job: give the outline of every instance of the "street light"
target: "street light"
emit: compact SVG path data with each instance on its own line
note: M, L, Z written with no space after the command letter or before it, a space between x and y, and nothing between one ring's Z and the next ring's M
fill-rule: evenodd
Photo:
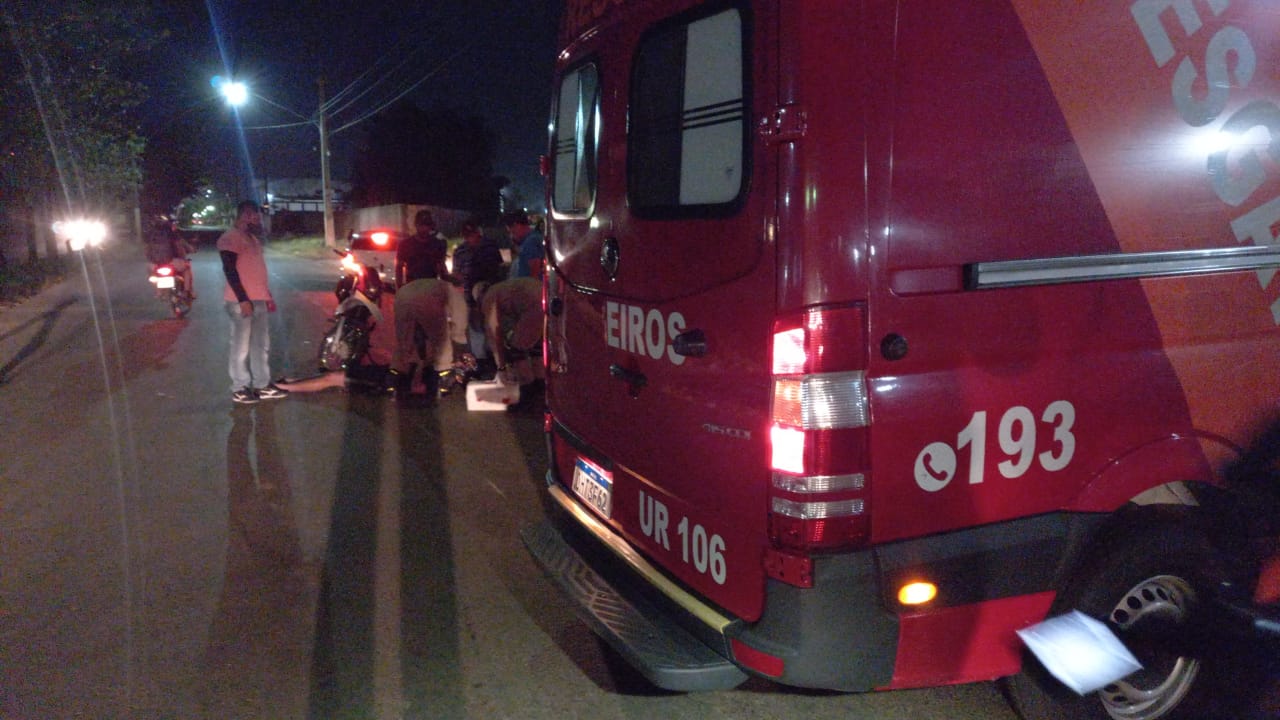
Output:
M332 185L330 175L327 118L325 111L324 80L319 79L319 103L315 120L306 118L284 106L260 95L253 95L271 105L285 110L309 123L316 124L320 137L320 146L325 244L329 247L336 247L334 216L332 202ZM218 76L213 78L212 83L219 91L230 105L238 108L247 103L250 95L249 87L243 82L228 80Z
M220 90L228 103L235 107L243 106L248 100L249 95L247 86L244 83L232 81L228 81L221 84Z

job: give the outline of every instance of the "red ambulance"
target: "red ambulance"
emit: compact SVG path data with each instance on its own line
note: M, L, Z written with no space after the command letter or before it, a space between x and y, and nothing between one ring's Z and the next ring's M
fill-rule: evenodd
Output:
M550 125L546 356L552 521L525 532L525 543L603 637L657 686L677 690L731 688L752 674L796 686L862 691L1011 678L1014 703L1026 717L1164 718L1197 713L1222 696L1223 668L1210 657L1143 644L1144 628L1186 618L1221 581L1252 582L1253 566L1229 551L1241 538L1201 521L1202 508L1222 503L1221 475L1280 400L1280 9L1271 0L863 0L566 0ZM1137 652L1145 670L1082 699L1064 690L1026 655L1014 631L1076 607L1107 621Z

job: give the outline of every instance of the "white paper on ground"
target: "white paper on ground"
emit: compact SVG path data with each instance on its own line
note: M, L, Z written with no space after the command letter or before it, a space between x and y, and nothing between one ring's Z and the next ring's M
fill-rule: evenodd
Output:
M1105 624L1078 611L1073 611L1017 631L1018 635L1037 658L1052 675L1080 695L1091 693L1127 676L1143 667L1138 660Z

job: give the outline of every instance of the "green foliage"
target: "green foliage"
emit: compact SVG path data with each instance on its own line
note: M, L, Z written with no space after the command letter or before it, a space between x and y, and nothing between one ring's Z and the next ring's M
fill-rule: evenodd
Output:
M236 202L231 196L207 183L201 183L195 193L183 199L179 206L177 219L182 227L202 226L209 227L228 227L234 222Z
M138 167L145 145L131 112L146 99L146 88L128 78L130 60L151 47L164 33L150 29L147 4L136 0L81 1L73 0L44 0L40 2L8 3L0 13L3 29L0 59L11 70L0 88L0 146L4 151L3 179L12 190L6 202L31 207L55 201L73 212L105 215L128 204L141 178Z
M65 277L67 270L67 262L65 257L58 257L41 259L35 262L18 264L14 263L0 265L0 303L11 303L36 294L48 285L58 281Z

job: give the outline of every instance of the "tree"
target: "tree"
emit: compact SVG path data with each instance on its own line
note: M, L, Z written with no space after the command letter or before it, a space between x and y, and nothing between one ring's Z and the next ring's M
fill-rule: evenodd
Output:
M111 217L132 204L140 179L140 160L145 144L130 113L146 98L145 86L128 78L128 62L155 42L160 35L149 28L147 5L137 0L80 1L76 0L46 0L38 3L7 3L0 12L4 40L0 45L0 61L15 70L0 88L0 146L5 158L4 177L8 192L0 200L0 214L21 216L26 220L53 212Z
M410 103L399 103L371 121L354 154L351 199L358 207L391 204L428 204L465 210L486 217L496 215L498 196L492 182L495 135L481 118L448 110L428 112Z
M206 183L201 183L194 193L182 199L177 210L177 220L184 226L226 227L231 225L235 216L235 200L225 193Z
M143 213L149 216L167 215L185 198L198 194L211 183L202 179L208 169L201 154L192 148L203 148L205 137L194 124L176 122L161 135L158 131L147 133L148 143L142 159L142 182L140 203Z

